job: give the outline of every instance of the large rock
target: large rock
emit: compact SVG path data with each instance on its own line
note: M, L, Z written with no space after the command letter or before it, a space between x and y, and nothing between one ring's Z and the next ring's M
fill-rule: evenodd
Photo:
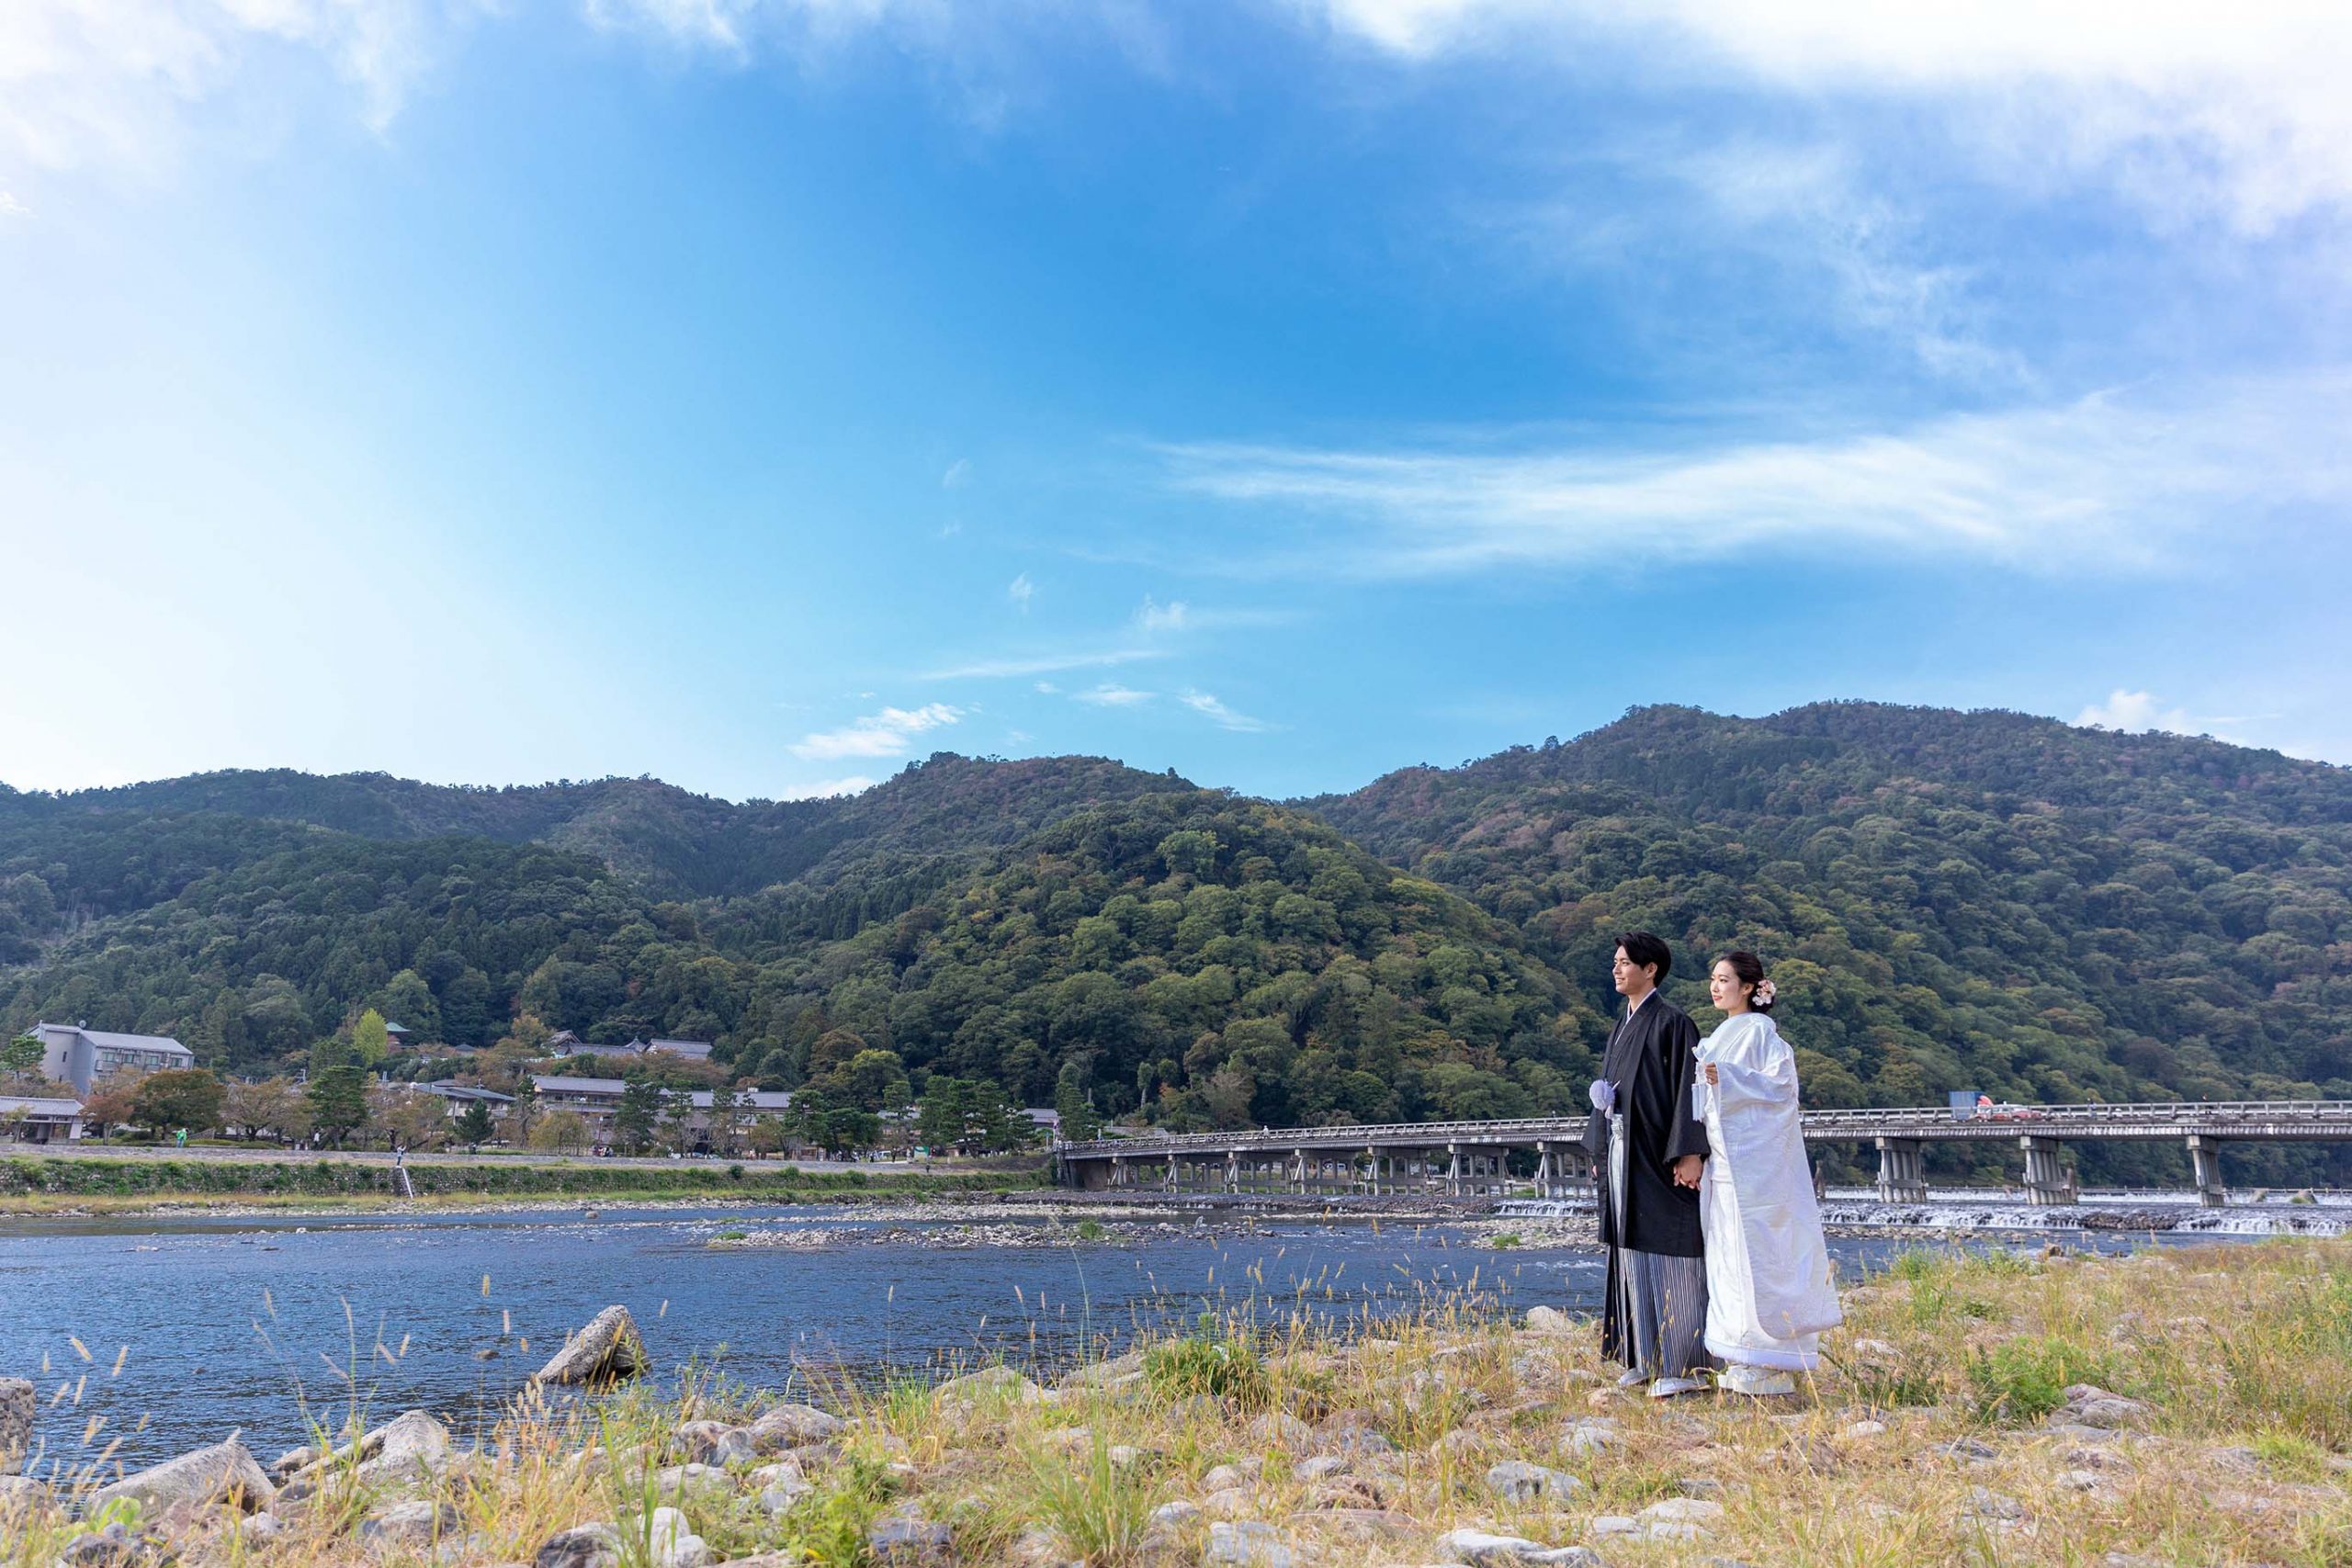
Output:
M1576 1320L1559 1309L1546 1305L1538 1305L1529 1309L1524 1318L1524 1327L1531 1332L1550 1335L1569 1335L1577 1333L1581 1326Z
M713 1421L689 1422L678 1429L678 1436L691 1462L724 1467L732 1464L748 1463L758 1452L756 1437L748 1429Z
M748 1427L754 1447L762 1455L834 1439L845 1429L846 1423L837 1416L806 1404L786 1404L766 1411Z
M534 1568L619 1568L622 1561L622 1541L616 1530L609 1524L591 1523L559 1532L541 1544L534 1557Z
M641 1339L627 1307L616 1304L602 1310L532 1377L535 1383L595 1385L628 1379L645 1370L646 1359Z
M12 1378L0 1378L0 1476L18 1473L32 1444L33 1426L38 1406L35 1389L28 1381Z
M1468 1564L1475 1568L1516 1568L1521 1564L1556 1564L1563 1568L1601 1568L1601 1558L1588 1549L1580 1547L1550 1548L1530 1540L1468 1528L1458 1529L1440 1538L1435 1547L1440 1559Z
M277 1498L277 1489L235 1434L223 1442L180 1456L91 1492L86 1506L93 1511L119 1498L135 1499L145 1512L159 1513L176 1502L190 1501L199 1504L232 1501L247 1513L267 1508Z

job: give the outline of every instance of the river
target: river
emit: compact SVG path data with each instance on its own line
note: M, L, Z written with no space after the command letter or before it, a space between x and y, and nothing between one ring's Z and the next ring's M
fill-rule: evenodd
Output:
M1276 1319L1295 1310L1361 1319L1454 1300L1483 1309L1551 1303L1590 1312L1601 1292L1601 1259L1585 1249L1476 1247L1460 1227L1443 1223L1267 1221L1243 1228L1113 1227L1114 1241L951 1247L934 1222L889 1222L902 1235L806 1252L711 1245L765 1226L881 1227L854 1210L799 1207L786 1212L681 1208L485 1213L0 1220L0 1374L33 1378L43 1400L39 1434L50 1459L74 1464L120 1438L114 1460L136 1467L238 1430L265 1457L307 1439L309 1418L339 1424L354 1396L377 1418L422 1404L471 1431L498 1411L565 1335L610 1303L630 1308L657 1367L713 1366L740 1382L783 1388L1001 1356L1052 1368L1087 1345L1123 1340L1138 1325L1188 1325L1203 1309ZM1916 1240L1833 1237L1842 1277L1858 1278ZM2150 1237L2072 1237L2069 1244L2119 1249Z

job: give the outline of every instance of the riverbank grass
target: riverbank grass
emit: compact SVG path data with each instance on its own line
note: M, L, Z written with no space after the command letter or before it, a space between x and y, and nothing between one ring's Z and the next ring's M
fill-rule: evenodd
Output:
M2352 1243L2289 1241L2094 1258L1918 1253L1845 1296L1849 1322L1828 1338L1829 1361L1794 1399L1643 1399L1617 1390L1589 1326L1542 1310L1506 1323L1445 1305L1347 1335L1297 1321L1212 1317L1041 1386L1009 1366L787 1391L805 1406L697 1374L669 1398L639 1386L582 1402L524 1400L477 1451L392 1477L330 1465L309 1498L273 1504L274 1536L218 1508L138 1522L172 1537L187 1562L254 1565L545 1563L551 1568L667 1568L753 1559L765 1568L974 1563L1294 1567L1363 1563L1511 1562L2067 1565L2269 1563L2321 1568L2352 1561ZM78 1526L34 1507L1 1534L6 1568L51 1568ZM378 1523L423 1499L443 1506L429 1533L396 1541ZM548 1554L580 1526L609 1529L606 1556Z

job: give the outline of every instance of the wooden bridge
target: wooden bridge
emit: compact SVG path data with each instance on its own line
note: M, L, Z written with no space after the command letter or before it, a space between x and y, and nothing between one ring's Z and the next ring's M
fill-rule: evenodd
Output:
M1312 1193L1498 1195L1527 1179L1508 1172L1511 1155L1532 1155L1536 1194L1562 1198L1589 1191L1589 1159L1583 1146L1584 1117L1299 1128L1112 1138L1058 1144L1055 1150L1057 1177L1067 1185L1087 1189ZM2218 1208L2226 1201L2218 1149L2226 1142L2352 1141L2352 1101L2272 1100L2265 1101L1833 1110L1804 1112L1804 1134L1809 1143L1871 1143L1880 1154L1878 1194L1888 1201L1919 1201L1928 1196L1921 1147L1929 1141L2014 1141L2023 1153L2025 1200L2037 1207L2074 1201L2075 1191L2058 1152L2069 1140L2175 1140L2186 1146L2199 1202Z

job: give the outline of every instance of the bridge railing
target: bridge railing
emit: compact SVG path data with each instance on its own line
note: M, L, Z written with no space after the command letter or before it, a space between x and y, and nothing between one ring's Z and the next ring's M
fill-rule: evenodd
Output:
M1833 1136L1850 1128L1858 1137L1885 1131L1964 1122L1995 1122L2021 1128L2123 1125L2199 1127L2259 1122L2342 1122L2352 1126L2352 1100L2261 1100L1996 1106L1956 1117L1951 1106L1821 1110L1804 1112L1803 1128L1809 1136ZM1453 1142L1580 1141L1587 1119L1571 1117L1346 1125L1098 1139L1057 1145L1063 1157L1083 1159L1125 1156L1180 1155L1191 1152L1329 1150L1376 1145L1432 1147Z

